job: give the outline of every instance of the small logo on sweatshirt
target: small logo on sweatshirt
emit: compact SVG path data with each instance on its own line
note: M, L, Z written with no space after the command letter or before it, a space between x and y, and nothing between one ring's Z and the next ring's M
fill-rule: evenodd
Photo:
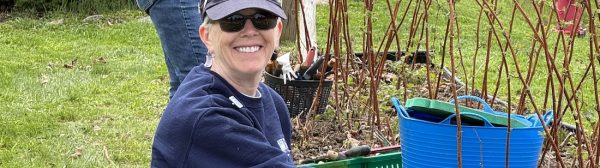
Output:
M230 96L229 98L233 105L234 105L238 108L242 108L243 106L243 104L233 96Z
M286 142L284 138L280 138L282 139L277 140L277 142L279 146L282 151L287 153L288 151L289 153L289 149Z

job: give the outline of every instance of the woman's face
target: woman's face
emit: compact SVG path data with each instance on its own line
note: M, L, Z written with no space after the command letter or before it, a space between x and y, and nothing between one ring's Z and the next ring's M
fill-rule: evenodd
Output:
M203 25L200 29L200 35L208 49L212 53L214 57L212 68L217 71L221 71L230 75L256 75L262 73L274 50L279 44L279 40L283 27L281 22L278 18L277 24L274 28L267 30L258 30L252 23L250 19L246 19L242 29L235 32L226 32L221 29L219 21L214 22L211 28L207 30ZM236 13L246 16L253 15L259 11L255 9L244 9Z

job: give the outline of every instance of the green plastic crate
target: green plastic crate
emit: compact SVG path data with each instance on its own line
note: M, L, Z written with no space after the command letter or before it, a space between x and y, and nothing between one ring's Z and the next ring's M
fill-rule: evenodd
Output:
M349 159L322 163L318 164L312 163L314 164L307 164L299 166L300 167L306 166L310 167L319 168L402 168L402 161L401 152L394 152L392 153L381 154L376 156L362 157L357 157Z

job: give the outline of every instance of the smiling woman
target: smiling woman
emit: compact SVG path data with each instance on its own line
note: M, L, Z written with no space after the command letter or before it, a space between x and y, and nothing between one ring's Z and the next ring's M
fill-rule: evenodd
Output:
M205 65L195 67L184 80L165 110L157 129L152 151L152 167L294 167L290 152L291 124L287 108L282 98L271 88L260 82L265 67L275 49L278 45L283 27L281 20L286 18L280 3L274 0L250 0L243 3L232 0L208 0L203 6L204 23L199 28L200 37L207 47L210 58Z
M254 95L258 84L262 77L262 73L274 50L278 45L282 29L282 24L278 19L277 15L272 14L264 10L248 8L222 18L216 18L216 21L204 22L207 23L213 23L220 28L215 28L208 30L205 25L200 27L200 35L209 50L209 53L215 58L211 69L221 75L232 84L235 88L248 95ZM252 81L250 84L244 81Z

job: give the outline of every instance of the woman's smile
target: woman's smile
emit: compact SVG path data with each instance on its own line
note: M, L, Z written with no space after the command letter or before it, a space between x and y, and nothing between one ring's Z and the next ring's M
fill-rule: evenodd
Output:
M258 51L261 47L262 46L244 46L240 47L234 47L235 50L242 53L250 53Z

